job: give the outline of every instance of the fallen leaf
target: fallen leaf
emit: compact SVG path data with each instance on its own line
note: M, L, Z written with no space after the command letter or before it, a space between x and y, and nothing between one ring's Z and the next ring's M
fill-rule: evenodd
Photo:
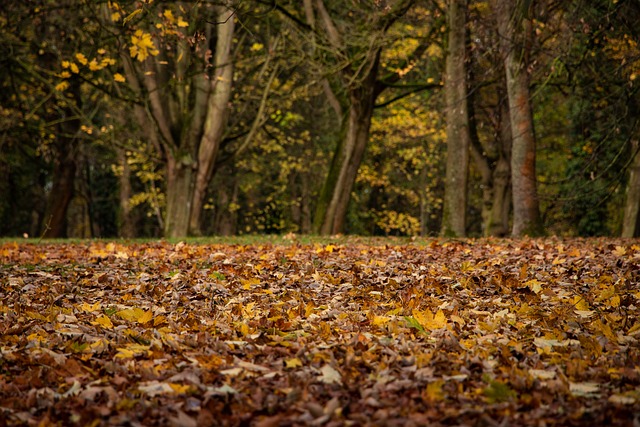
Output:
M329 365L324 365L320 370L321 376L320 381L327 384L341 384L342 380L341 376L339 372Z

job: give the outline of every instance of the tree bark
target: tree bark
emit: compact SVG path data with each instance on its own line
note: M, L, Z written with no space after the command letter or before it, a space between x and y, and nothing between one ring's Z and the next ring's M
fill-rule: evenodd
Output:
M314 232L321 234L338 234L344 231L346 215L353 186L357 176L357 172L362 161L368 140L374 104L377 96L376 84L377 62L376 57L376 65L372 66L368 76L360 83L359 87L352 89L349 94L350 105L348 111L348 116L343 124L342 136L334 155L331 166L317 203L314 221Z
M478 136L474 118L474 103L473 96L470 96L469 107L470 114L471 146L471 153L475 163L480 172L482 181L482 215L483 223L482 230L484 236L506 236L509 232L509 215L511 207L510 165L512 137L510 127L510 120L507 99L499 92L498 96L499 104L499 111L496 115L497 119L497 130L495 143L482 145Z
M74 143L65 138L58 146L53 179L52 186L48 196L47 207L45 212L43 228L43 237L48 238L59 238L66 237L67 223L66 219L68 207L74 195L74 186L76 171L76 164Z
M467 94L466 39L466 0L450 0L448 15L449 24L448 51L446 62L445 90L446 94L447 146L447 157L444 200L443 207L443 219L441 232L442 236L466 236L467 183L468 173L470 138L468 100Z
M512 136L512 147L511 170L512 177L513 219L512 236L528 235L535 236L544 234L539 210L536 179L536 144L530 99L529 76L527 72L530 34L530 23L527 17L526 2L518 1L514 4L509 0L495 0L494 4L504 61Z
M45 213L42 236L46 238L58 238L67 236L67 211L74 194L77 165L78 146L77 135L80 129L80 121L76 118L71 118L59 124L58 140L56 144L56 158L52 186L48 196L47 205ZM79 108L81 104L80 84L78 80L73 80L70 92L76 105ZM66 117L75 117L74 112L68 108L65 112Z
M629 176L627 185L622 233L622 237L631 238L640 236L640 150L640 143L636 140L632 142L633 160L629 170Z
M120 206L118 218L118 235L122 238L133 238L135 235L135 229L132 217L132 212L130 203L130 199L132 195L131 178L131 171L127 159L125 149L117 148L117 153L118 163L122 169L118 178L119 180L119 204Z
M195 172L193 159L188 152L178 155L169 157L167 163L166 214L164 235L169 238L182 238L188 235L192 201L194 178Z
M205 57L201 69L193 68L192 51L206 56L212 31L206 31L206 40L202 41L201 50L189 47L187 37L178 41L174 58L161 52L159 56L146 59L143 65L139 67L124 51L122 56L128 81L132 89L145 102L145 108L136 106L134 110L141 127L148 135L149 140L164 158L166 171L166 208L163 222L164 236L172 238L181 238L193 233L200 234L202 209L208 186L211 180L228 117L227 113L233 75L230 52L233 39L234 24L233 11L221 5L218 16L214 74L209 77Z
M349 51L351 46L344 41L347 37L340 33L345 27L338 28L322 0L315 0L314 4L318 20L322 25L326 39L335 56L342 58L351 55L352 62L341 70L335 79L340 81L340 91L329 90L325 87L328 99L337 114L345 110L346 117L341 123L341 133L328 174L317 201L313 225L313 232L321 234L335 234L344 232L347 212L352 190L368 141L375 100L384 88L377 79L381 51L382 47L372 42L368 47L357 54ZM412 0L401 0L386 9L371 21L371 28L367 28L369 38L373 40L377 37L376 32L383 33L414 4ZM310 6L311 2L304 2L306 18L313 29L316 24ZM344 94L342 100L343 106L339 105L338 98L332 95Z
M493 180L492 185L492 202L491 209L486 226L486 235L503 237L509 234L509 216L511 209L512 196L511 193L511 161L512 139L511 125L507 100L503 100L501 95L500 100L499 130L500 129L498 145L499 151L499 156L494 170L492 176Z
M198 153L198 165L192 203L190 223L190 231L192 235L201 235L201 219L206 192L214 172L215 165L228 120L229 103L231 96L233 73L233 64L231 60L231 50L234 33L234 11L226 8L219 16L220 23L217 28L217 36L215 58L215 73L209 84L211 93L208 100L208 108L204 128L204 133L201 140Z

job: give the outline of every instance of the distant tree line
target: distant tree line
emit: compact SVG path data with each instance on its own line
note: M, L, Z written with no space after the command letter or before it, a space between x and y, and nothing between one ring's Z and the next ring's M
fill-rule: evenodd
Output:
M640 235L640 47L640 4L631 0L357 0L222 0L202 2L36 0L7 3L0 13L0 235L42 237L172 237L288 232L323 234L483 236L636 236Z

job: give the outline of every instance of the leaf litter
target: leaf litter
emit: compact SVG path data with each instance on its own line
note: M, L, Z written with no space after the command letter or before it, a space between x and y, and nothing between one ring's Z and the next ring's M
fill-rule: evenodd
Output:
M401 245L329 244L256 245L138 244L92 242L80 244L1 244L0 254L0 425L258 425L486 425L638 425L640 413L640 246L629 240L602 239L482 240L436 241Z

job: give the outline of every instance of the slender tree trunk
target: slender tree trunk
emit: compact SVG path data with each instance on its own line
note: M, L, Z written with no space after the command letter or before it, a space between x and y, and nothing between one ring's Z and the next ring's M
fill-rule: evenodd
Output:
M378 61L376 57L375 63L366 79L356 88L351 90L349 96L350 105L347 118L343 123L342 137L337 148L326 180L317 203L314 224L314 232L321 234L335 234L344 232L346 215L353 187L367 144L375 100L377 95L375 81Z
M446 73L445 86L447 107L446 111L447 129L447 157L442 228L440 233L444 236L466 236L467 183L468 173L470 138L468 102L467 96L466 37L466 16L467 0L450 0L448 13L449 25L448 52L446 63Z
M482 209L483 227L483 236L506 236L509 232L509 215L511 207L510 165L512 137L510 127L510 120L507 100L500 96L500 111L498 115L499 130L496 143L489 149L485 149L480 143L475 126L472 103L470 99L470 114L472 149L472 155L482 177L483 203Z
M312 223L311 200L309 180L309 176L307 172L303 172L301 175L301 217L300 230L302 234L306 234L311 233L312 229Z
M640 150L640 143L636 139L632 144L633 160L629 170L629 179L627 185L623 224L622 237L631 238L640 236Z
M214 173L214 168L228 119L228 107L231 96L233 73L233 65L231 59L231 50L234 33L234 11L226 8L219 16L220 23L217 28L217 34L215 58L215 73L209 84L211 85L203 136L199 146L198 159L198 166L193 196L190 223L190 232L194 235L201 235L201 219L204 202L209 184Z
M132 212L130 203L130 199L132 195L131 178L131 172L124 149L117 149L118 162L122 170L119 176L119 203L120 207L118 221L118 235L122 238L131 238L135 236L135 231L132 216Z
M509 234L509 216L511 209L511 155L512 135L508 104L507 100L501 100L499 145L499 156L493 174L493 181L492 185L493 191L493 198L489 220L487 224L486 231L487 235L496 236L505 236Z
M536 179L536 146L530 97L529 78L527 70L530 32L530 22L525 16L527 12L525 2L517 1L515 5L509 0L495 0L495 7L504 60L512 135L512 156L511 160L512 188L514 210L512 236L532 235L542 235L543 229L539 209Z

